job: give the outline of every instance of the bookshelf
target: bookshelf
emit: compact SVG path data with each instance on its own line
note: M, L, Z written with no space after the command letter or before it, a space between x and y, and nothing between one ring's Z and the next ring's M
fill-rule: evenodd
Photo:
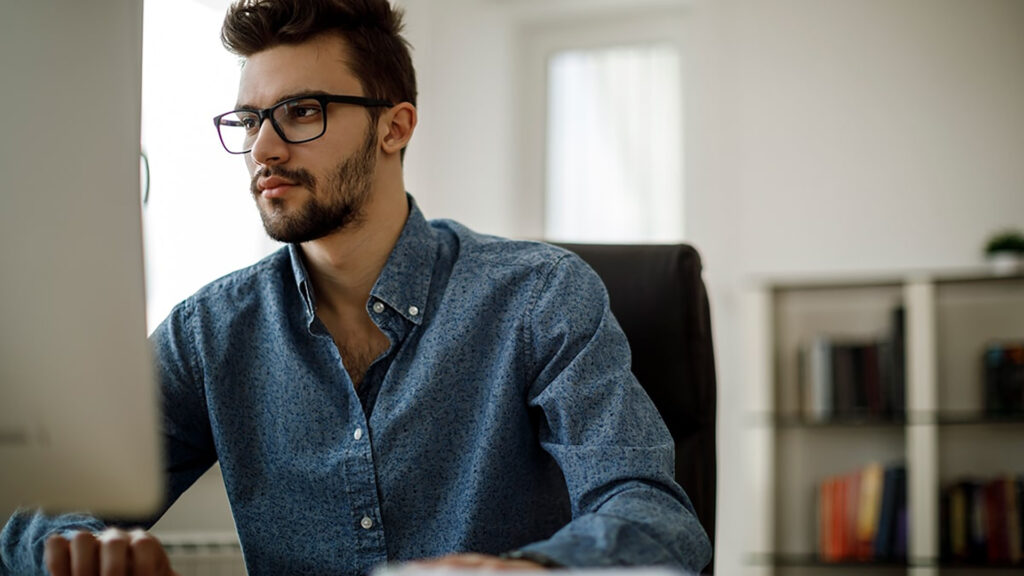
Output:
M994 415L986 408L984 358L990 343L1024 342L1024 274L998 276L985 269L848 276L779 278L757 281L745 297L750 420L749 433L755 471L751 475L752 508L758 519L749 556L750 572L764 575L859 574L933 576L982 572L986 574L1022 573L1024 562L965 561L951 558L943 495L956 483L972 479L980 482L1024 475L1024 417L1018 410ZM906 468L906 553L900 557L822 560L822 483L833 477L847 476L874 462ZM844 344L829 349L831 359L845 343L877 343L882 355L888 354L885 342L900 344L902 363L890 363L904 385L897 410L865 409L865 397L841 409L835 402L848 381L834 365L826 368L837 377L826 381L831 409L821 413L821 366L808 361L809 350L823 337ZM870 388L878 373L857 372L857 385Z

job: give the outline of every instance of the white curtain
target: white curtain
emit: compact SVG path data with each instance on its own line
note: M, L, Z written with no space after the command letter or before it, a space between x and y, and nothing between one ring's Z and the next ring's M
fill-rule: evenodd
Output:
M684 230L681 63L676 47L661 45L565 51L554 55L549 62L548 79L546 237L552 240L603 243L671 242L683 240Z

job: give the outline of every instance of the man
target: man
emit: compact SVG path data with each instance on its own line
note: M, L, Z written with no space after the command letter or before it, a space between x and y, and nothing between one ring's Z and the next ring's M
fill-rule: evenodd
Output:
M649 400L631 374L627 342L610 312L601 281L576 256L550 246L485 237L451 221L427 222L404 188L401 158L417 124L415 79L408 48L401 36L401 14L384 0L242 0L230 8L223 30L224 45L245 59L235 110L214 119L226 150L243 155L252 178L251 188L267 233L289 245L255 265L215 281L176 307L152 337L163 389L169 505L216 461L220 462L249 574L362 574L385 562L420 560L429 565L507 568L665 564L697 571L709 560L709 544L682 489L672 480L672 440ZM25 573L45 565L52 574L171 574L171 568L158 542L143 531L126 533L89 518L19 514L9 521L2 538L0 573Z

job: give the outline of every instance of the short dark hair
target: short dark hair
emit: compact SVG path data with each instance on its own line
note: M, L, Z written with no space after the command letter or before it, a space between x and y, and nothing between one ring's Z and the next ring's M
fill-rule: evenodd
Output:
M351 70L360 82L367 97L416 104L417 91L409 44L402 35L404 11L399 8L393 8L387 0L236 0L228 10L221 32L222 44L232 52L244 58L275 46L300 44L323 34L336 34L344 40L349 51ZM380 110L371 108L371 117L377 118Z

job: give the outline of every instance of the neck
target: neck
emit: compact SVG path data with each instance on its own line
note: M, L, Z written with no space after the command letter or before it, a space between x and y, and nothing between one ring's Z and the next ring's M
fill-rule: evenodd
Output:
M354 226L338 231L327 236L301 245L319 306L338 313L363 311L370 293L403 229L410 210L402 186L388 191L380 190L374 191L364 208L362 220Z

